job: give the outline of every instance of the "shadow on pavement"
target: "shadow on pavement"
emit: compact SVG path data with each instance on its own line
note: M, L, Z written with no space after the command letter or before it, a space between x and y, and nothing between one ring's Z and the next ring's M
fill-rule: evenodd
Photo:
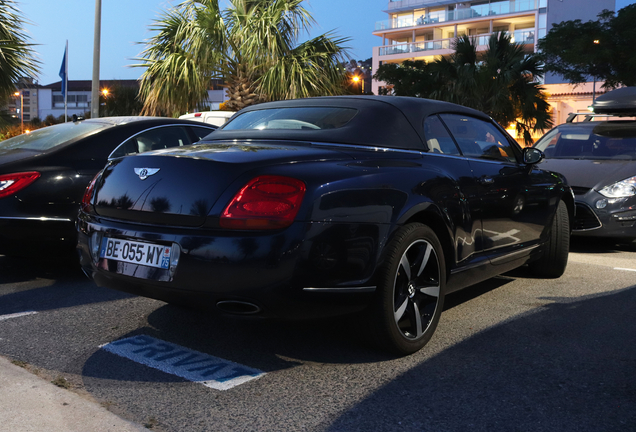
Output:
M43 259L37 259L10 257L0 255L0 315L18 313L28 311L40 311L67 308L75 306L116 300L133 297L127 294L98 287L82 273L77 262L67 257Z
M530 313L487 330L408 371L350 409L333 423L321 430L338 431L398 430L403 431L560 431L584 432L636 430L636 315L633 308L636 303L636 286L608 295L573 301L557 299L537 312Z
M334 364L349 364L381 362L397 358L380 350L369 340L365 317L361 314L302 321L281 321L269 319L244 319L213 314L166 304L152 312L148 317L148 326L122 336L118 339L139 335L145 335L268 372L295 366L300 361ZM120 375L120 368L104 368L102 362L116 357L106 352L98 352L85 367L83 375L109 379L127 380L134 376L134 380L151 381L158 380L156 371L146 375L148 368L138 365L134 367L138 372L128 376ZM513 280L509 278L495 278L465 289L447 297L446 310L480 296ZM118 358L130 367L134 363ZM174 381L166 376L158 381Z

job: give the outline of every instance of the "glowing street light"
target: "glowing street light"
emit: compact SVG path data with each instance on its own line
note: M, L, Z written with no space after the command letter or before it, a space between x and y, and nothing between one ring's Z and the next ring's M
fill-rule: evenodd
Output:
M361 84L361 94L364 94L364 79L357 75L356 75L352 77L352 81L357 84L359 81Z

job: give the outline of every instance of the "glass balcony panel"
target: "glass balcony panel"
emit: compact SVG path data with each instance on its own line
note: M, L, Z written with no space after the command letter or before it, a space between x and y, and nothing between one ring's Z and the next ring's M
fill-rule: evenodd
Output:
M452 46L452 39L441 39L443 40L425 41L380 47L379 54L381 56L410 53L446 49L450 49Z
M535 30L518 30L512 33L512 41L519 44L535 44Z
M455 9L454 11L439 11L413 18L402 18L376 22L375 31L423 25L441 22L456 21L481 17L488 17L494 15L522 12L538 9L545 0L516 0L514 1L503 1L487 4L469 7ZM404 3L404 6L417 5L422 6L427 3L420 0L403 0L395 3Z

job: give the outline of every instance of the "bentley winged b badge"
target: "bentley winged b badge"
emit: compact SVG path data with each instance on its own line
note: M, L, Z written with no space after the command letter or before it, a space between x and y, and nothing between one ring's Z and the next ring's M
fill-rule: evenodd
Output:
M146 178L155 174L161 169L158 168L134 168L134 172L138 175L141 180L145 180Z

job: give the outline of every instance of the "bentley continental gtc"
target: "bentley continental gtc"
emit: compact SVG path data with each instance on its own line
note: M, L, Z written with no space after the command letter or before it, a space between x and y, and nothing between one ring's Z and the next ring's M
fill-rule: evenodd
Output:
M170 148L112 160L93 180L85 193L78 220L81 268L99 285L156 299L230 314L294 319L359 311L368 321L367 329L380 346L397 353L410 354L424 347L436 330L446 294L525 265L539 277L558 278L566 269L574 204L572 192L560 175L538 168L544 154L535 148L522 149L486 114L453 104L416 98L347 96L315 98L265 103L243 109L221 128L194 146Z

